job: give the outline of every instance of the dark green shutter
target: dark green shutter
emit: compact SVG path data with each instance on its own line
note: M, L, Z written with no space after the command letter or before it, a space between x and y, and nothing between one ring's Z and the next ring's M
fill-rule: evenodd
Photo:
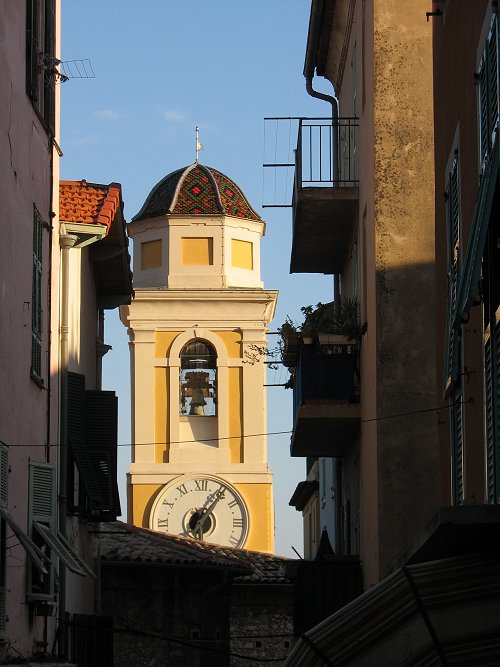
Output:
M486 158L488 153L488 139L489 133L488 124L489 112L488 114L487 71L486 59L483 57L481 61L477 77L478 89L478 105L479 127L480 153L480 163L482 164Z
M114 520L121 513L117 483L117 428L118 406L117 397L113 391L86 391L86 400L85 442L96 481L98 485L102 501L99 505L89 501L89 509L91 514L96 512L100 514L100 520Z
M68 371L68 398L67 402L68 420L68 437L71 448L84 490L90 503L97 505L102 502L101 493L94 474L93 467L84 439L85 435L85 404L86 400L85 383L85 376ZM68 489L68 496L72 497L73 489Z
M486 49L486 53L488 77L488 116L489 138L491 143L491 136L494 131L498 121L499 104L498 101L498 22L497 17L495 14L488 37Z
M7 510L8 504L8 450L6 446L0 444L0 507Z
M496 323L493 334L486 337L484 352L485 374L485 424L486 458L487 496L488 503L494 504L500 501L500 323Z
M37 83L38 79L38 51L37 46L38 40L39 0L27 0L26 5L26 91L31 100L36 101L38 97Z
M6 589L5 585L6 545L5 520L2 520L0 539L0 547L2 551L0 558L1 567L0 576L0 640L4 640L6 625ZM6 510L8 506L8 448L0 443L0 509Z
M459 326L464 316L473 304L477 301L480 291L481 264L494 201L500 159L499 138L496 132L490 158L487 162L480 184L476 200L473 220L471 225L463 269L459 285L455 318L455 325Z
M498 59L498 19L494 14L477 76L478 90L479 135L480 143L480 160L482 165L488 157L493 143L494 132L498 124L499 103L498 96L498 78L499 74Z
M44 101L43 116L49 128L54 132L55 122L55 93L56 77L55 73L56 69L55 62L55 11L54 0L45 0L44 33L44 52L49 58L48 62L49 66L44 73Z
M57 504L56 469L55 465L46 463L30 462L29 467L28 529L29 538L35 539L34 531L36 522L45 524L52 530L56 530L57 512ZM54 592L54 568L51 564L47 577L43 577L43 585L34 581L32 571L28 569L28 598L45 600L53 598ZM52 559L49 551L48 558Z
M462 504L464 500L464 442L463 419L463 397L461 391L457 391L454 395L453 402L451 408L451 425L452 447L452 484L454 505Z
M454 325L454 317L456 309L460 264L460 225L459 176L459 166L458 159L455 159L450 172L448 182L447 214L448 236L448 295L445 352L445 394L448 395L451 387L457 376L459 344L458 333Z

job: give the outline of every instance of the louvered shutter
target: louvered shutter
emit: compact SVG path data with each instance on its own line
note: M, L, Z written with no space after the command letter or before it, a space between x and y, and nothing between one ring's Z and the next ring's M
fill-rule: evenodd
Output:
M29 514L30 526L33 521L45 523L53 529L56 525L56 469L55 465L46 463L30 462Z
M486 454L487 500L491 505L500 501L500 323L496 322L492 336L488 331L485 338L484 354L485 374L485 428Z
M494 134L498 125L499 109L499 77L498 54L498 19L495 13L493 17L483 56L481 60L477 76L478 88L478 107L479 123L480 157L481 165L488 158L493 142Z
M90 503L98 506L102 501L101 492L95 476L91 459L84 441L85 433L85 404L86 400L85 383L85 377L80 374L68 372L68 437L75 462L77 466L85 493ZM73 489L68 489L68 497L72 497Z
M0 592L0 639L5 638L6 618L6 598L5 575L6 546L5 533L5 526L2 526L2 542L0 546L2 550L1 558L2 562L2 571L0 574L1 579ZM8 504L8 450L6 446L0 444L0 508L6 511Z
M8 450L6 446L0 444L0 507L7 510L8 504Z
M488 154L488 137L489 133L488 126L488 105L487 82L487 71L486 58L483 57L480 64L477 76L478 90L478 105L479 127L480 153L480 162L482 165Z
M26 4L27 8L26 21L26 91L31 100L37 100L38 94L37 88L38 70L38 51L37 47L38 37L38 22L39 18L38 9L38 4L37 0L28 0Z
M43 79L44 89L44 101L43 116L49 128L54 129L55 117L55 89L56 81L54 56L55 58L55 11L54 0L45 0L45 4L44 47L44 52L51 58L49 66L45 71Z
M98 485L102 501L98 504L89 501L89 511L91 516L95 515L101 520L114 520L121 513L117 482L117 428L118 406L117 398L114 392L108 391L86 391L86 400L85 442L95 478Z
M492 142L492 135L498 123L499 102L498 99L498 78L499 74L498 61L498 23L497 16L494 14L492 25L488 36L486 48L487 74L488 102L488 122L489 138L488 136L489 146Z
M35 522L43 523L53 530L56 528L57 514L57 504L56 468L53 464L34 462L30 462L29 467L28 529L28 535L35 540ZM28 598L46 600L54 596L54 568L52 563L46 578L35 579L33 571L28 569Z
M454 504L459 505L463 503L464 499L464 452L463 409L463 397L461 392L456 392L454 398L451 410L452 450L452 480Z
M454 159L449 176L448 185L447 214L448 230L448 294L445 353L445 395L449 393L451 387L457 376L459 347L458 332L455 326L454 317L456 311L458 286L460 266L460 220L458 159Z
M37 378L41 378L41 355L42 333L42 262L43 240L43 220L34 206L33 223L33 264L32 287L32 350L31 371Z

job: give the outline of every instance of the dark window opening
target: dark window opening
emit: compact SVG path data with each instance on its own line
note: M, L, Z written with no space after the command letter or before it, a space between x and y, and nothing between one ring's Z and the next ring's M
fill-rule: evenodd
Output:
M205 341L193 340L186 344L181 352L180 359L180 414L191 416L216 416L216 390L217 368L217 356L215 350L211 344Z

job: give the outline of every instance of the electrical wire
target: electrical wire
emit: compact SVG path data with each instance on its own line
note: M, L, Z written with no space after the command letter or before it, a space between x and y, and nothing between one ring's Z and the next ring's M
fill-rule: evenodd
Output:
M179 440L162 442L158 441L135 443L118 443L116 447L128 447L132 446L136 447L158 445L162 446L203 442L216 442L235 439L239 440L257 437L263 437L279 435L293 434L293 429L288 430L273 431L251 434L241 434L232 436L208 438L204 438L200 440L191 439L187 440ZM402 417L441 411L446 410L450 410L457 402L447 405L392 414L373 418L361 419L359 423L379 422ZM23 443L9 444L0 439L0 444L10 448L23 447L41 447L45 444ZM475 400L471 397L465 401L458 402L463 405L470 404L474 404ZM315 429L314 423L314 419L311 419L312 424L308 427L312 434L315 430L320 430L321 426ZM56 443L51 447L59 447L61 443Z

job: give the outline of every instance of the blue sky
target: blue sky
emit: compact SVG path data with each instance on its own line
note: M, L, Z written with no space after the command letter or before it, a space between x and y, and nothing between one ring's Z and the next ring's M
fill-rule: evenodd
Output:
M290 275L291 208L262 208L262 203L270 203L276 186L278 199L285 194L271 172L266 172L266 188L262 163L271 160L278 142L287 153L297 142L293 128L284 123L285 134L276 134L276 127L269 123L264 131L264 117L285 116L328 116L328 105L306 94L303 69L310 4L308 0L254 0L250 3L225 0L201 1L145 0L141 4L127 0L66 0L62 2L62 60L90 59L96 78L84 79L73 78L61 85L61 178L102 183L119 182L122 187L127 222L138 212L151 189L165 174L195 161L195 126L199 127L204 150L199 157L201 162L221 170L238 183L257 212L267 221L266 235L262 242L262 276L267 288L280 290L277 313L270 330L275 330L287 314L300 320L300 306L332 300L330 276ZM268 436L269 463L275 479L276 553L293 556L292 545L302 554L302 516L287 504L298 482L305 478L305 460L289 458L289 434ZM114 349L105 357L104 388L116 389L120 400L119 471L123 510L125 506L125 476L130 459L130 393L128 337L115 312L106 314L107 341ZM291 390L268 388L268 432L292 430ZM286 382L286 371L269 371L268 383ZM329 93L328 85L316 85Z

